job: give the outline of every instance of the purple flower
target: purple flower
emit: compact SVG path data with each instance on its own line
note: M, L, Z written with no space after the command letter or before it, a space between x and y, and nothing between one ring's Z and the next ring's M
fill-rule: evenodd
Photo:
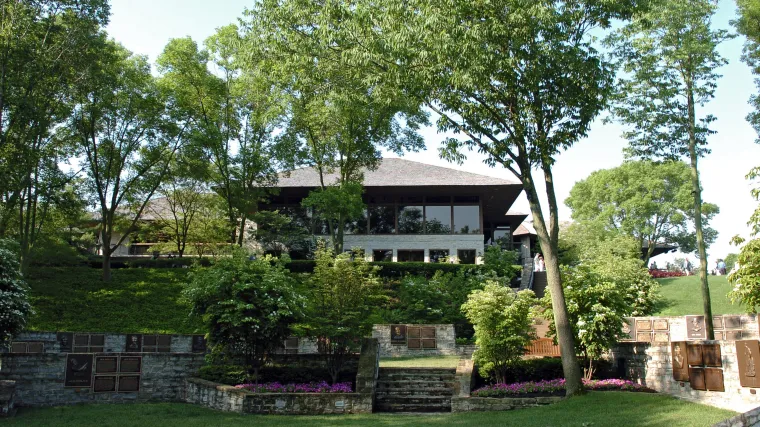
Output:
M554 379L534 382L525 382L509 384L499 383L480 388L472 392L472 396L477 397L502 397L521 396L533 393L540 394L550 394L563 391L565 390L565 379ZM584 381L585 387L590 390L631 391L644 392L652 392L652 390L646 387L627 380L617 379L609 379L607 380L598 380Z

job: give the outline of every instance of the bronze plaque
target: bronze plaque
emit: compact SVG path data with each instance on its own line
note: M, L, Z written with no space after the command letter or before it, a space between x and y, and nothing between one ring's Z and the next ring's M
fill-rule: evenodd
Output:
M424 338L435 338L436 336L436 332L435 327L425 327L421 328L421 337Z
M116 373L118 370L118 356L97 356L95 359L96 364L95 371L96 374L107 373Z
M407 329L406 325L391 325L390 331L391 339L391 344L396 345L402 345L406 344L407 333Z
M689 381L689 376L687 358L687 345L685 341L671 342L671 358L673 373L673 379L677 381Z
M713 326L714 330L720 330L725 328L723 320L723 316L713 316Z
M412 339L413 338L420 338L421 334L421 328L419 327L408 327L407 330L407 334L408 338Z
M635 318L624 318L620 336L618 341L634 341L636 336L635 329Z
M692 366L696 366L703 365L702 345L698 344L693 344L689 343L687 346L687 357L688 365Z
M704 379L707 391L713 391L725 392L724 383L723 370L718 368L704 368Z
M698 339L706 339L706 332L705 321L704 316L686 316L687 339L693 340Z
M726 336L725 331L714 331L715 340L722 341L726 340Z
M669 333L667 332L655 332L651 335L653 335L653 342L662 344L670 341Z
M92 386L93 358L93 354L80 354L70 353L67 354L66 363L64 387L86 387L88 388Z
M89 352L89 335L83 334L75 334L74 337L74 345L72 351L78 353L82 353Z
M43 353L44 351L44 343L40 342L29 342L27 348L27 352L30 353Z
M93 391L97 393L100 392L116 392L117 376L95 376L93 387Z
M704 368L696 367L689 367L689 379L691 388L695 390L706 390L706 385L705 381Z
M170 352L171 342L171 335L143 335L143 352Z
M703 365L710 367L722 367L722 360L721 349L719 344L702 344L702 351Z
M637 332L636 337L636 341L639 342L651 342L652 336L651 332L646 331L644 332Z
M725 315L724 317L723 315L724 325L725 329L742 329L741 316L736 315L730 316L729 315Z
M127 334L126 337L125 352L142 352L142 334Z
M422 344L422 348L425 349L436 349L436 340L434 339L423 339L421 340Z
M655 331L668 331L669 329L669 323L667 319L655 319L653 322L653 327Z
M638 332L645 331L651 331L652 329L652 322L651 320L643 319L637 319L636 322L636 329Z
M120 361L119 372L122 373L141 373L141 356L122 356Z
M760 362L760 341L754 340L741 340L736 342L736 352L739 371L739 376L741 387L760 387L760 376L757 371L758 367L757 363Z
M192 340L192 353L205 353L207 348L207 344L206 339L204 335L193 335Z
M73 333L57 333L56 335L57 341L59 345L59 353L67 353L72 351L73 347L73 343L74 337Z
M742 331L740 330L729 330L724 332L724 339L728 341L735 341L742 340L743 336Z
M26 353L27 351L27 343L25 342L12 342L11 345L11 353Z
M171 335L159 335L157 338L157 345L160 347L170 348L171 346Z
M140 388L140 375L123 375L118 378L118 392L138 392Z
M418 338L415 339L409 338L407 343L407 347L410 349L421 349L422 343L421 345L421 340Z
M144 335L143 338L143 346L148 347L148 346L153 347L157 346L157 336L155 335Z

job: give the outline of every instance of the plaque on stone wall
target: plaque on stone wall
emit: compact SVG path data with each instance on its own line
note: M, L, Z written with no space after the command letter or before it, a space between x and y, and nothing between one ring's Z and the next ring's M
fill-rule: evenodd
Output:
M83 334L75 334L74 337L74 341L73 352L89 352L89 335Z
M421 330L421 338L435 338L436 336L436 332L435 327L422 327Z
M434 339L423 339L422 338L421 343L423 349L436 349L436 340Z
M643 331L638 331L636 335L636 341L639 342L651 342L652 338L652 336L651 332L647 331L641 332Z
M741 330L728 330L724 332L724 339L727 341L736 341L741 340L743 339L743 335Z
M27 343L25 342L12 342L11 345L11 353L26 353L27 351Z
M667 319L655 319L653 322L653 329L656 331L668 331L669 329L669 323Z
M646 331L651 331L652 329L652 320L646 319L637 319L636 322L636 328L637 332Z
M620 336L619 341L623 342L630 341L634 341L636 336L635 331L635 322L634 318L624 318Z
M689 343L687 346L687 357L688 365L693 366L699 366L703 365L703 361L702 346L699 344L693 344Z
M97 393L102 392L117 392L117 376L95 376L93 387L93 391Z
M92 386L93 358L93 354L82 354L68 353L66 359L64 387L75 387L88 388Z
M421 340L419 339L412 339L410 338L407 343L408 350L409 349L421 349L422 345Z
M27 348L27 353L43 353L44 351L44 343L40 342L29 342Z
M726 340L726 336L725 331L714 331L715 340L722 341Z
M125 352L142 352L142 334L127 334L126 337Z
M722 367L722 360L721 349L719 344L702 344L702 351L703 365L710 367Z
M143 335L143 352L169 352L171 345L171 335Z
M691 388L695 390L700 390L705 391L706 389L705 379L704 372L704 368L698 367L689 367L689 380Z
M140 375L123 375L118 377L118 392L138 392L140 388Z
M727 315L723 316L724 324L725 329L741 329L742 327L741 320L741 316L735 315L731 316Z
M669 333L667 332L657 332L657 331L652 334L652 342L662 344L666 343L670 341Z
M119 372L122 373L141 373L141 356L122 356L120 361Z
M758 372L760 360L760 341L754 340L740 340L735 342L740 383L742 387L760 387L760 376Z
M96 353L104 351L105 343L105 334L90 334L90 352Z
M96 356L95 359L95 374L116 373L118 370L118 356Z
M422 336L420 336L421 332L421 327L416 327L410 326L408 327L407 328L407 334L408 338L414 338L418 339Z
M723 316L713 316L713 326L714 330L721 330L725 328L723 320Z
M391 339L391 344L396 345L405 345L407 341L407 325L391 325L390 329Z
M59 353L67 353L72 351L73 347L73 333L60 332L56 334L56 338L59 345Z
M192 335L192 353L205 353L207 348L207 344L206 339L204 335Z
M704 368L704 378L706 389L709 391L716 391L723 392L725 391L724 384L723 370L718 368Z
M677 381L689 381L689 376L687 358L687 344L683 341L671 343L671 358L673 374L673 379Z
M698 339L706 339L706 331L705 320L704 316L686 316L687 339L693 340Z

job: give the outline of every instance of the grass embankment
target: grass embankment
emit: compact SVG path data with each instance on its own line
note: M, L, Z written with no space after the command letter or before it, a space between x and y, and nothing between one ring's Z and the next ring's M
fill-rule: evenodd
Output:
M685 276L681 277L657 279L661 286L661 293L663 300L654 316L671 316L694 315L703 313L701 286L699 276ZM710 288L712 310L714 315L729 314L743 314L747 311L738 304L732 304L726 295L732 289L732 285L728 283L726 276L711 276L707 277Z
M408 368L412 367L433 368L456 368L460 359L460 356L453 355L451 356L434 356L412 357L395 357L381 358L379 365L380 367L395 368Z
M614 392L592 392L587 395L571 399L551 406L503 412L462 413L422 416L368 414L364 415L314 416L245 416L219 412L184 404L150 404L94 405L32 409L21 409L16 418L5 421L4 426L9 427L23 426L52 427L129 427L160 426L164 427L249 426L370 426L374 427L429 426L511 426L532 427L566 426L570 427L623 425L627 426L666 427L686 426L691 427L709 426L735 415L733 412L678 400L670 396L642 393Z
M189 306L182 301L181 292L188 277L189 269L117 269L112 271L112 281L107 283L101 282L101 270L86 267L70 268L34 268L26 278L31 290L31 300L36 313L30 320L29 329L48 331L74 331L128 333L193 333L199 330L197 320L188 318Z

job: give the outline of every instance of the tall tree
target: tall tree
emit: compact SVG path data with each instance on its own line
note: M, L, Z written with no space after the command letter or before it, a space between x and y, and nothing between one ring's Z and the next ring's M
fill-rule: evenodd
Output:
M24 1L12 0L0 2L0 201L0 237L12 237L19 241L22 271L28 267L30 256L51 218L51 213L75 175L74 171L65 173L58 166L68 158L71 149L67 141L58 137L56 131L70 117L73 107L72 96L75 89L82 81L82 70L87 68L87 57L81 53L98 40L100 27L108 22L109 6L106 0L56 0Z
M110 281L110 262L113 251L124 242L129 233L114 234L119 221L124 220L129 224L128 231L133 228L169 170L170 163L181 142L183 130L175 120L167 120L167 109L158 89L146 58L134 55L119 45L105 41L95 53L98 59L90 67L85 85L77 97L78 106L70 122L71 136L82 156L86 184L98 209L100 228L99 232L103 257L103 281Z
M280 2L284 13L314 21L316 30L336 34L330 48L340 51L344 65L356 73L365 73L367 80L386 82L384 87L398 87L408 96L413 96L439 115L438 130L456 133L458 137L445 140L441 155L452 161L463 161L462 149L477 150L486 156L486 165L503 167L520 179L526 192L546 263L568 395L582 392L581 376L575 352L575 343L562 288L557 253L559 224L552 166L558 154L586 135L591 122L603 109L613 81L613 71L592 45L591 30L607 27L611 19L628 17L637 6L638 2L554 1L527 2L519 0L474 3L462 0L436 2L391 0L380 3L369 1L312 3L307 7L298 2ZM548 202L548 221L544 214L538 194L535 170L545 185Z
M695 225L705 319L708 339L714 338L707 273L707 257L703 221L703 208L699 176L698 159L710 152L706 147L708 136L715 132L708 127L716 118L709 114L698 115L697 109L713 98L718 76L716 69L727 62L717 51L717 46L731 36L726 31L711 28L711 19L717 7L711 0L657 0L647 12L636 15L632 22L607 39L607 44L614 47L614 54L622 67L623 73L618 85L619 90L613 112L619 121L632 128L623 135L629 140L631 155L672 159L688 158L691 170L691 182L693 201L693 216Z
M682 162L670 162L632 161L611 169L595 171L587 178L575 183L565 204L572 209L572 218L577 221L594 222L612 230L616 230L632 236L639 241L640 248L647 248L642 252L646 266L657 244L669 244L678 246L683 253L690 253L696 250L696 238L692 228L694 210L690 167ZM717 205L704 202L702 209L704 231L706 246L717 238L717 231L706 226L711 218L720 211Z
M738 19L733 22L739 32L747 38L744 45L744 50L742 60L750 66L755 76L760 76L760 3L756 0L736 0L739 15ZM760 134L760 98L757 93L750 96L750 104L754 107L754 111L750 112L746 117L747 121L751 124L758 134ZM755 79L756 88L760 88L760 78ZM759 138L756 142L760 142Z

